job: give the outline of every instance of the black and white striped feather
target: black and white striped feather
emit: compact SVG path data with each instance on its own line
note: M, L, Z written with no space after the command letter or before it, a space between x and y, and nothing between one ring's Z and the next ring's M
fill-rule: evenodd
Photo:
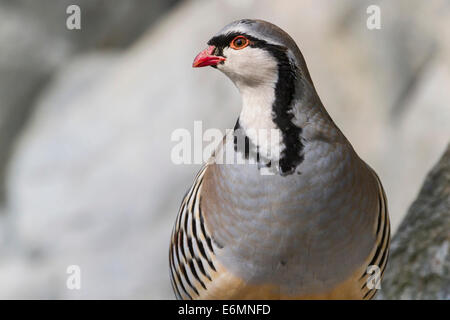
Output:
M185 196L183 200L173 229L169 254L170 269L172 286L177 299L194 299L199 296L199 290L206 290L208 283L212 281L213 273L217 272L214 263L214 255L215 245L205 225L204 218L201 208L201 191L203 179L207 166L204 166L197 175L192 186Z

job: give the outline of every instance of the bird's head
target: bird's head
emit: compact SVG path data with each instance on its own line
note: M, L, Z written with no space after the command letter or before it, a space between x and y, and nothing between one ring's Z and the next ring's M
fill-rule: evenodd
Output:
M236 84L239 89L243 87L253 87L263 85L269 85L274 87L279 77L280 67L297 77L296 72L305 73L305 77L310 79L301 53L294 41L288 34L278 27L266 21L258 20L243 19L230 23L208 41L208 47L197 55L193 63L193 67L211 66L218 69L224 73Z
M242 109L235 128L242 129L249 141L255 145L257 149L267 154L274 150L281 150L281 155L267 158L272 160L279 159L281 171L285 173L291 173L303 161L302 128L302 122L305 117L297 117L301 109L308 105L320 105L304 59L294 40L280 28L266 21L243 19L229 24L208 41L208 48L198 54L194 60L193 67L211 66L221 71L231 79L240 91L243 100ZM259 129L278 130L281 134L281 139L271 139L257 136Z

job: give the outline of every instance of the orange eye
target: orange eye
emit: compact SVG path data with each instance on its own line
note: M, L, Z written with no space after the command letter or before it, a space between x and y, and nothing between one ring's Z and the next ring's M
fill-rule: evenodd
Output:
M246 37L242 36L237 36L231 41L230 46L232 48L236 50L239 50L244 48L249 45L249 41Z

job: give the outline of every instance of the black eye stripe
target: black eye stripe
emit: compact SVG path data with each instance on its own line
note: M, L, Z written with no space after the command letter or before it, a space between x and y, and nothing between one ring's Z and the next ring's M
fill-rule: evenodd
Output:
M233 39L240 34L234 33L230 33L228 34L216 36L211 39L208 41L208 45L212 45L218 47L222 47L228 46L232 39Z
M231 32L233 33L229 33L222 35L216 36L211 39L208 41L208 45L212 45L219 48L223 48L228 47L231 41L238 36L243 36L247 38L250 42L249 46L253 47L257 47L260 46L266 42L253 37L243 33Z

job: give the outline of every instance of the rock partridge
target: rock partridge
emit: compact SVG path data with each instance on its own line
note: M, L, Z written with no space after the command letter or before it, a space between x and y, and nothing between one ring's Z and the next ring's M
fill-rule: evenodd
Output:
M184 197L172 232L169 259L172 286L177 299L371 299L375 294L387 263L390 239L390 227L385 193L377 175L357 154L350 143L332 120L318 97L302 54L293 39L278 27L265 21L245 19L228 24L208 42L208 47L195 58L193 67L211 66L223 72L237 87L242 97L242 109L233 131L229 133L197 175L192 186ZM272 140L266 132L278 132ZM223 156L234 161L216 161Z

